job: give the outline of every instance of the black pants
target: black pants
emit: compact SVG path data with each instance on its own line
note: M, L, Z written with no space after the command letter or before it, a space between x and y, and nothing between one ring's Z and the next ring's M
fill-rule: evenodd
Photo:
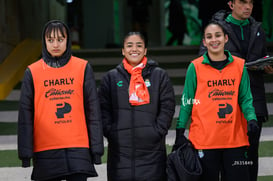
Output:
M257 181L258 173L258 159L259 141L260 137L262 128L262 125L265 120L265 118L263 117L257 117L258 121L259 129L259 133L255 136L249 136L249 141L250 145L248 149L248 160L252 162L253 164L250 165L249 168L250 181Z
M73 175L69 175L64 177L57 178L46 180L47 181L60 181L64 180L69 181L87 181L87 177L86 174L71 174Z
M241 147L237 148L217 149L204 150L198 155L202 155L201 157L201 161L203 169L202 181L217 181L221 180L221 178L226 181L249 181L248 166L250 163L247 159L246 153L247 151L247 147Z

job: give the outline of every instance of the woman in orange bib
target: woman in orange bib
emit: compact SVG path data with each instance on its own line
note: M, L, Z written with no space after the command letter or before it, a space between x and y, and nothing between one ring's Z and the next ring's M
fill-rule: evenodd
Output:
M225 43L228 41L228 37L221 25L215 22L210 22L204 30L203 44L207 47L207 52L202 56L192 61L187 70L185 85L181 100L181 106L179 118L177 122L176 137L175 144L173 148L175 150L185 142L189 142L183 135L189 119L191 120L189 131L189 140L198 152L202 164L203 170L202 181L218 181L221 177L226 181L231 181L248 180L248 171L247 166L253 163L247 161L247 157L246 152L249 145L248 138L248 134L255 134L258 130L257 120L252 103L253 101L249 83L249 78L246 70L244 66L244 60L235 56L232 56L228 51L224 50Z
M93 164L100 164L103 153L103 136L100 110L95 81L93 74L92 68L87 61L71 55L71 39L68 27L60 21L54 20L47 23L44 28L42 35L42 58L30 65L26 69L22 84L20 101L18 127L18 149L19 159L22 160L22 167L29 167L32 158L33 163L32 180L47 181L60 181L64 179L70 181L86 181L88 177L94 177L98 175Z

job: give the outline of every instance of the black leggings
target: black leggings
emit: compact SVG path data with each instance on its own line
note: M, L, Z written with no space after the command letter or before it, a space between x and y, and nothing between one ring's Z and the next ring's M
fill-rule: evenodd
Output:
M87 175L85 174L71 174L73 175L69 175L64 177L54 178L55 179L44 180L46 181L60 181L64 180L69 181L87 181Z
M246 152L247 154L247 147L241 147L237 148L219 149L202 150L201 157L201 161L203 169L202 181L219 181L222 176L222 180L229 181L249 181L248 168L248 167L251 163L247 160Z
M259 159L258 155L259 149L259 142L261 134L262 129L262 125L265 120L265 118L263 117L257 117L258 120L259 130L258 134L255 136L251 136L249 137L249 141L250 145L248 149L248 160L253 162L253 164L249 166L250 181L257 181L258 173L258 163Z

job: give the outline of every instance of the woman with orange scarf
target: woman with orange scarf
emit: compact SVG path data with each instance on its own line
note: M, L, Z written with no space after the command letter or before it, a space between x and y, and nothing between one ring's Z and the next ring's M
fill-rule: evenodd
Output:
M125 36L123 44L122 53L124 57L123 61L115 68L107 73L102 79L99 91L100 102L102 111L102 116L104 136L108 139L108 144L107 176L109 181L133 180L138 181L146 180L153 181L166 181L166 157L165 138L171 123L175 109L175 102L174 91L170 80L165 70L159 68L156 62L146 57L147 50L144 36L138 32L131 32Z

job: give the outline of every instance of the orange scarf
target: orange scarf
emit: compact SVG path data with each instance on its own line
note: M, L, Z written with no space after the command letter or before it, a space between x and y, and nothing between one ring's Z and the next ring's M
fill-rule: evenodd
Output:
M143 79L142 75L142 71L144 67L145 67L147 62L147 58L145 57L144 57L140 64L139 64L135 67L131 66L124 57L123 62L124 67L127 71L127 72L131 74L131 76L129 88L129 100L130 104L136 106L150 103L150 98L148 89Z

